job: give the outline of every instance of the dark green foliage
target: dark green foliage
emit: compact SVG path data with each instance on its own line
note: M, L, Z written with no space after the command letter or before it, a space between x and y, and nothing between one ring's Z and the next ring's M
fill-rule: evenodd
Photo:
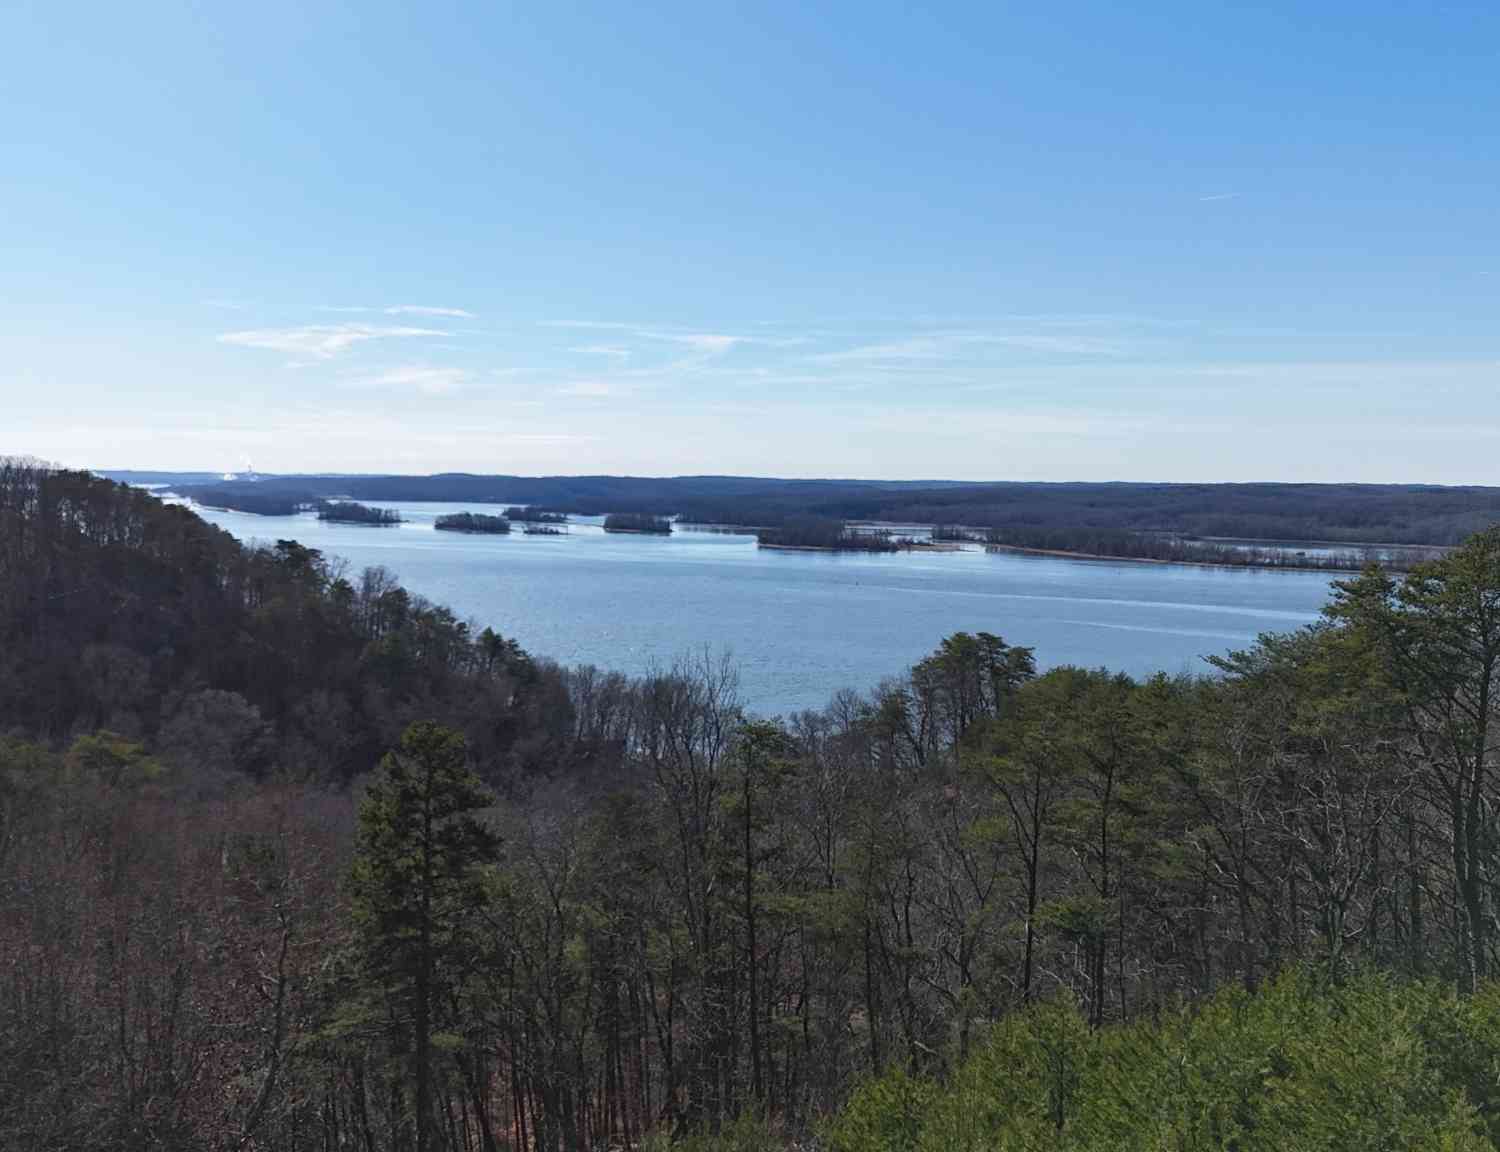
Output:
M1198 1006L1091 1033L1065 1000L1030 1008L994 1026L975 1052L945 1083L914 1083L899 1072L871 1081L825 1127L831 1152L964 1152L1003 1148L1090 1152L1190 1148L1237 1149L1243 1152L1495 1149L1500 1130L1494 1115L1500 1096L1493 1078L1474 1073L1500 1064L1496 985L1470 1000L1431 984L1403 984L1368 973L1339 987L1325 987L1303 973L1292 972L1253 995L1232 987Z
M438 516L435 521L435 529L440 530L487 534L509 534L511 530L510 518L466 512Z
M467 754L462 735L432 723L418 723L404 732L399 747L386 755L362 802L349 887L359 957L353 1003L365 1005L366 1014L342 1027L378 1028L387 1036L390 1050L410 1059L415 1147L423 1152L441 1135L433 1104L435 1036L455 1036L442 1046L450 1053L463 1026L461 991L486 952L487 907L493 892L491 867L498 859L499 839L477 816L495 803L467 766Z

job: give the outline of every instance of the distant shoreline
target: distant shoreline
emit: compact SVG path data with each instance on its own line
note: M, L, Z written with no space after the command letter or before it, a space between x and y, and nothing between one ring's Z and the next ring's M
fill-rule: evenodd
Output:
M899 552L957 552L966 550L961 543L950 541L928 542L919 540L909 544L902 544L893 549L873 549L854 547L844 547L825 545L803 545L757 542L757 547L761 549L791 551L890 555Z
M1315 565L1270 563L1249 560L1239 563L1201 559L1192 560L1149 557L1134 557L1012 545L985 543L983 548L987 551L1098 562L1104 562L1220 568L1229 570L1248 569L1279 571L1358 573L1363 568L1334 565L1319 566Z
M1236 562L1208 559L1181 559L1119 555L1007 544L993 544L977 539L969 541L918 541L901 547L898 551L944 553L980 549L991 552L1082 561L1276 571L1346 574L1360 572L1361 565L1324 565L1273 563L1252 559ZM890 554L883 551L815 545L778 544L757 542L757 548L780 551L843 554ZM682 526L687 529L719 531L736 535L752 535L755 529L733 524L715 524L705 521L683 521ZM606 528L605 534L668 536L673 534L633 528ZM1277 541L1281 545L1310 544L1332 547L1344 546L1341 541ZM1348 547L1386 547L1395 550L1441 547L1405 544L1365 545ZM203 508L232 513L246 511L200 502ZM325 520L334 523L348 523L373 527L392 526L353 520ZM1237 541L1249 544L1260 543L1253 538L1237 537ZM498 534L451 528L464 534ZM250 513L276 519L277 513ZM880 522L864 521L864 526L878 526Z

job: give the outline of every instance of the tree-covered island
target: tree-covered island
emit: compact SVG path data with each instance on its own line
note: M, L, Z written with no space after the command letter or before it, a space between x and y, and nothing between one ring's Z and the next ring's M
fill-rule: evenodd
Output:
M438 516L435 521L436 530L477 534L506 535L511 533L511 522L507 517L465 512Z
M392 526L403 522L398 512L391 509L367 506L353 501L326 501L318 506L318 519L323 521L380 526Z

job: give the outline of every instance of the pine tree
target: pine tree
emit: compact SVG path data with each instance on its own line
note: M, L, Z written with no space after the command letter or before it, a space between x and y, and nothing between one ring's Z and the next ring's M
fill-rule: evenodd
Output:
M487 881L498 855L498 838L476 815L495 801L468 768L466 744L460 734L430 721L409 726L397 749L386 755L360 809L356 852L350 887L361 965L361 998L376 997L385 1011L396 1050L410 1056L415 1090L414 1113L417 1152L434 1147L433 1070L434 1036L442 1030L465 973L478 954L483 910L490 890Z

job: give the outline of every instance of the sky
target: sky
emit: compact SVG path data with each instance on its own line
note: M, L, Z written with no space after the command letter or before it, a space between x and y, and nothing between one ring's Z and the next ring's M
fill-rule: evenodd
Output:
M656 5L12 3L0 20L0 450L91 468L285 471L720 474L957 479L1500 482L1500 4L1318 4L859 4Z

